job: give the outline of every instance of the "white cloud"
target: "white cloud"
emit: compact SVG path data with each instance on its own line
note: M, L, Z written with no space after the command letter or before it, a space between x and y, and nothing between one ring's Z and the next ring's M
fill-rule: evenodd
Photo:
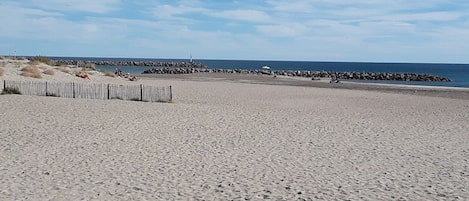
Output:
M121 0L31 0L32 4L40 8L48 10L65 11L77 11L95 13L107 13L114 10L118 9L117 4L118 6Z
M285 24L279 25L260 25L256 27L257 31L263 35L271 37L295 37L302 36L307 33L308 29L307 27L302 24L296 23L291 23L293 24L283 25Z
M177 20L183 22L190 22L195 21L188 15L195 15L193 14L208 16L217 18L221 18L227 20L238 20L252 22L266 22L272 19L271 17L262 11L258 10L247 9L227 10L217 10L192 6L188 6L185 4L172 5L166 4L162 5L158 5L151 9L151 13L159 19L164 20Z
M166 4L164 5L159 5L151 9L151 13L155 16L160 19L173 20L185 20L188 18L186 17L181 17L184 15L195 13L201 13L208 12L208 9L193 7L188 7L184 5L175 6Z
M262 11L256 10L245 10L239 9L237 10L227 10L216 12L211 13L212 16L223 18L231 20L238 20L254 22L268 22L272 19L269 15Z
M444 21L449 21L456 20L462 17L467 14L462 13L448 12L423 12L419 13L411 13L395 14L391 14L384 16L379 17L377 18L381 20L396 21L429 21L433 22Z
M5 4L0 7L0 23L9 31L4 31L0 32L0 37L13 38L18 40L25 39L39 40L74 41L82 41L99 40L112 38L120 32L110 34L119 27L119 24L103 23L94 20L74 21L69 21L64 18L64 14L58 13L54 11L50 12L44 10L20 7L15 4Z
M270 5L273 11L282 12L286 12L305 13L309 13L313 11L314 9L313 3L314 2L305 0L301 1L290 1L274 0L270 0L265 2L269 5Z

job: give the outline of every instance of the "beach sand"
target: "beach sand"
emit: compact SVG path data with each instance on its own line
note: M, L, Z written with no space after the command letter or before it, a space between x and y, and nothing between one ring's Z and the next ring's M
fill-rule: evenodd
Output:
M199 76L199 78L142 78L137 83L161 85L172 85L174 93L173 103L152 103L112 100L68 99L64 98L12 95L0 95L0 200L266 200L469 200L469 102L463 97L438 97L423 94L400 93L398 89L383 92L379 87L369 90L328 87L294 86L286 84L259 83L258 78L248 79ZM7 79L21 79L8 73Z

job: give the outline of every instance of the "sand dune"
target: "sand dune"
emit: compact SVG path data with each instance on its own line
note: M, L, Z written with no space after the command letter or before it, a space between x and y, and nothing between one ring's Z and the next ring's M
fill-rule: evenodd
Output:
M139 81L162 85L171 84L174 90L174 104L150 103L114 100L96 100L10 95L0 95L0 200L256 200L469 200L468 184L469 132L469 103L465 100L356 90L253 84L222 81L189 81L169 79L150 79Z

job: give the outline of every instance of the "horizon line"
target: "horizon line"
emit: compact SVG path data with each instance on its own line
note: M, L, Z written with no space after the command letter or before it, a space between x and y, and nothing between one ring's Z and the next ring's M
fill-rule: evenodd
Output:
M198 59L192 57L192 61L203 60L207 60L230 61L252 61L275 62L305 62L328 63L365 63L388 64L439 64L462 65L469 65L469 63L451 62L419 62L413 61L415 62L407 61L343 61L321 60L304 60L272 59L239 59L217 58L202 58ZM159 59L164 60L190 60L191 57L187 58L161 58L139 57L121 57L115 56L117 57L109 56L61 56L39 55L34 56L30 55L0 55L0 57L14 57L18 58L25 57L30 57L43 56L53 58L82 58L105 59L141 59L152 60L150 59L157 60Z

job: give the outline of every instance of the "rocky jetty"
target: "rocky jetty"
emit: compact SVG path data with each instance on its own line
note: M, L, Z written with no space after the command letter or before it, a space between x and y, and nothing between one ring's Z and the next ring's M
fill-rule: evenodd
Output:
M338 72L316 71L305 71L283 70L257 70L235 69L222 69L200 68L175 68L161 67L159 68L154 68L144 71L143 74L179 74L202 73L212 73L247 74L270 75L292 76L296 77L317 78L330 78L338 80L375 80L398 81L413 81L436 82L448 82L452 80L435 75L424 74L408 73L387 73L383 72L379 73L371 72Z
M182 62L150 61L95 61L73 60L55 60L55 62L66 65L77 65L77 63L89 63L97 65L114 66L140 66L161 67L182 68L208 68L204 64L195 62Z
M143 66L156 67L142 72L145 74L179 74L202 73L226 73L270 75L293 76L297 77L318 78L331 78L335 80L374 80L397 81L414 81L437 82L450 82L450 79L434 75L410 73L396 73L374 72L340 72L318 71L305 71L283 70L259 70L237 69L223 69L209 68L202 63L192 62L151 61L108 61L102 60L98 61L94 60L55 60L55 62L67 65L88 64L112 66Z

